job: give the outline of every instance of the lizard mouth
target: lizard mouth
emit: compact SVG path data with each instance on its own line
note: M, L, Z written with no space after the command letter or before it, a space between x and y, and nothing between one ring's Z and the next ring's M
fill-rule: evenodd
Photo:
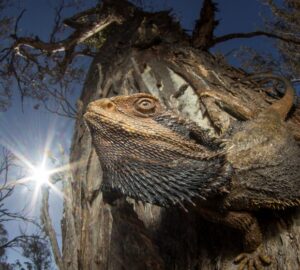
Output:
M83 117L84 119L88 125L89 126L96 126L99 121L99 115L94 112L88 111L83 115Z
M117 127L121 127L125 125L126 124L122 122L124 121L116 120L115 120L108 116L99 112L91 111L87 111L83 116L88 125L94 127L99 127L99 128L105 125L106 126Z

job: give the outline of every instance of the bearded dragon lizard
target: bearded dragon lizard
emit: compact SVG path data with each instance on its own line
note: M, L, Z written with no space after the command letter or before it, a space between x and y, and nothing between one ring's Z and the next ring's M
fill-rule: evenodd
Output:
M239 269L255 267L260 270L263 264L270 264L270 259L256 251L262 242L261 230L254 213L260 209L282 209L300 205L300 150L286 126L284 120L292 105L294 94L292 86L288 84L287 91L284 97L250 120L238 125L230 131L223 144L211 139L205 131L192 122L179 117L173 112L166 110L154 96L143 93L97 100L89 104L84 117L90 129L93 144L103 167L103 186L105 190L123 194L141 201L165 207L171 207L179 205L185 209L187 204L192 204L203 217L211 221L221 223L240 230L244 233L244 248L246 252L237 257L235 261L239 264Z

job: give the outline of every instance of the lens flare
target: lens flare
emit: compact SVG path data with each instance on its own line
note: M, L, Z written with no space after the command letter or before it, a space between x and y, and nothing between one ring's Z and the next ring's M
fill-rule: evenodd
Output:
M46 167L42 165L38 167L34 167L32 170L32 175L29 177L34 181L35 181L37 185L41 186L49 183L49 179L51 175L50 171L49 171L45 168Z
M53 200L57 198L64 201L71 200L63 193L63 189L72 179L72 170L81 164L85 164L85 160L70 163L68 156L65 150L69 148L70 143L69 139L73 128L73 122L64 122L52 115L48 118L45 114L34 114L28 113L27 118L23 118L23 110L21 116L13 114L12 117L13 121L5 121L0 122L0 146L12 153L14 158L12 167L10 167L9 176L0 179L0 188L16 188L14 193L16 198L16 207L23 207L29 212L38 210L44 194L49 191L49 199Z

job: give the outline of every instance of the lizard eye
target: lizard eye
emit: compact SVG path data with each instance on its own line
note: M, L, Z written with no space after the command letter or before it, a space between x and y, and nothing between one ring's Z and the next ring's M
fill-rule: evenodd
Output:
M156 106L155 101L149 98L143 98L138 100L137 100L134 105L135 109L139 112L145 114L153 114L155 112Z

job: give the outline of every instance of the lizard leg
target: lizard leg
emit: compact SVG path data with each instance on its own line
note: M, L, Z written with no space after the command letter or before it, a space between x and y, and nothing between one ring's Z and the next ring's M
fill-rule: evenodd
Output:
M253 118L256 114L256 113L251 110L247 104L245 104L239 99L227 93L225 94L221 92L211 91L213 90L207 91L199 91L198 89L197 93L200 99L207 98L213 98L218 105L226 110L231 114L236 117L242 120L248 120Z
M260 252L259 247L262 242L262 234L257 219L251 214L247 212L238 212L232 211L221 213L211 210L197 207L197 211L201 216L210 221L223 224L232 228L240 230L244 233L244 239L243 243L245 252L242 253L235 258L234 263L239 264L239 270L247 269L249 270L256 269L258 270L263 269L263 265L266 266L271 264L271 259L265 255Z
M229 115L223 112L219 105L215 101L213 98L204 98L206 99L202 99L202 101L205 106L205 112L208 116L212 125L219 134L225 134L226 132L229 128L231 124L231 120Z

